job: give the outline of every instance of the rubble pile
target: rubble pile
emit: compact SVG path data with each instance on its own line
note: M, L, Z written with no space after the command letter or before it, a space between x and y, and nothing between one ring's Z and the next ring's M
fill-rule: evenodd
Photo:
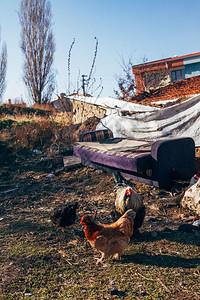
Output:
M155 101L168 100L173 99L180 98L185 101L185 97L190 95L199 94L200 92L200 76L196 76L194 77L193 77L178 81L170 84L166 86L155 90L151 90L147 92L146 91L131 98L130 98L126 100L130 102L139 103L145 105L154 105L151 103Z

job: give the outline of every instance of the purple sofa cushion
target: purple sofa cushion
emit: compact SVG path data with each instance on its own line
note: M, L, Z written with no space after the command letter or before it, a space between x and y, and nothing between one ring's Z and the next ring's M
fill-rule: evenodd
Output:
M106 150L102 150L83 145L81 143L77 143L74 147L74 155L80 157L85 160L94 162L100 164L128 171L136 172L140 172L151 169L152 167L152 160L151 153L149 147L147 150L147 148L132 152L131 151L123 152L118 152Z

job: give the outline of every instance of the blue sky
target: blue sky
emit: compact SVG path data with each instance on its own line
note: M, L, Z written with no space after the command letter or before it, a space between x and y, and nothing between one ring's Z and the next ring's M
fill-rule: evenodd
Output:
M69 49L74 37L75 39L75 44L72 51L71 62L71 75L72 81L71 88L77 85L78 74L88 74L92 63L95 47L95 41L94 37L97 37L99 42L95 76L98 84L100 78L102 78L104 90L101 96L114 96L113 90L116 86L115 75L121 73L120 60L120 55L127 59L133 53L132 60L134 64L141 63L144 56L150 61L162 58L171 57L175 55L183 55L200 51L200 21L199 17L200 11L200 0L139 0L63 0L51 0L53 19L53 28L56 44L56 49L54 67L57 73L56 79L57 85L54 97L58 94L67 90L67 62ZM22 97L28 104L29 98L22 80L22 69L23 59L19 45L20 39L20 27L17 12L19 9L20 0L0 0L0 10L1 44L6 41L8 52L7 87L3 99L4 103L9 98L13 99Z

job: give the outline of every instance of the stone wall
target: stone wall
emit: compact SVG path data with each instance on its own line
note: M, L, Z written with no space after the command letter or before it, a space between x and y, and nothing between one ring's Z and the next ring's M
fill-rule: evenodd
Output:
M106 109L102 107L96 105L83 102L75 100L71 100L73 108L73 123L75 124L82 123L88 119L89 118L95 116L99 118L103 118L104 117L106 113Z
M102 107L98 106L94 104L86 103L85 102L67 98L65 94L63 93L64 94L60 94L59 98L56 100L51 102L51 103L58 112L72 112L73 116L73 124L77 124L82 123L88 119L89 118L95 116L99 118L103 118L104 117L106 113L106 109Z
M52 101L51 104L52 105L55 107L58 112L68 112L73 111L72 103L71 103L70 99L67 98L65 94L66 93L61 93L57 100Z

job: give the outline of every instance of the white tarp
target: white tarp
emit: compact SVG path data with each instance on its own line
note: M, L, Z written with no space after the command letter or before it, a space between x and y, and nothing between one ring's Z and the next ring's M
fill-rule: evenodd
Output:
M70 96L68 97L73 100L81 101L99 106L102 106L108 109L110 115L110 109L112 110L114 109L116 113L116 110L132 111L135 112L144 112L160 110L158 108L150 106L142 105L134 103L121 100L118 100L114 98L106 97L98 98L94 97L74 96Z
M115 137L123 137L136 139L143 140L152 141L168 137L192 137L195 141L196 146L200 144L200 94L192 97L186 101L176 105L167 108L152 112L148 112L137 114L133 116L119 116L115 114L107 116L101 120L96 129L108 128L112 131Z

